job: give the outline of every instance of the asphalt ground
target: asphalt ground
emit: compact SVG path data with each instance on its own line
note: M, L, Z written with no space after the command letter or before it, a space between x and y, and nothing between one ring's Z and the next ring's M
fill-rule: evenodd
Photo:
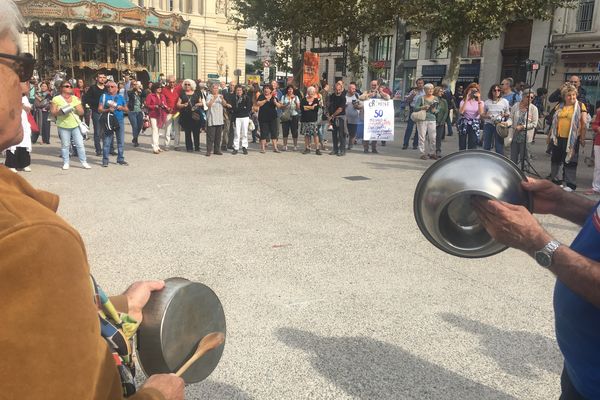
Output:
M140 137L141 146L133 149L126 134L126 167L117 165L113 156L109 168L102 168L91 141L85 142L92 170L81 169L77 160L72 160L70 170L62 171L57 134L53 128L51 145L34 144L32 172L23 175L37 187L61 195L60 215L78 229L84 239L93 274L106 291L115 295L137 280L180 276L209 285L224 304L228 327L226 348L219 366L206 381L186 387L188 399L557 399L562 360L554 338L552 300L554 278L523 253L510 249L490 258L476 260L453 257L438 250L422 236L414 220L412 202L416 183L431 161L418 160L417 151L399 148L405 125L399 125L395 142L379 148L380 154L363 154L360 144L345 157L306 155L296 152L259 154L256 145L250 145L250 154L206 157L202 154L174 151L153 155L149 136ZM569 243L579 230L575 225L549 215L539 219L556 238ZM544 177L550 168L544 141L540 135L533 146L534 166ZM593 169L580 164L579 180L582 191L589 187ZM443 143L444 154L458 150L456 134ZM348 176L363 176L365 180L347 180Z

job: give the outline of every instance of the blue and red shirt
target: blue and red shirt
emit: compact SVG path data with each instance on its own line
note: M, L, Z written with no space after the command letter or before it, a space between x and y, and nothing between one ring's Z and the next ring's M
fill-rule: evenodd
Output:
M589 399L600 399L600 309L575 293L559 280L557 280L554 293L554 304L557 341L565 360L565 368L573 385L582 396ZM594 261L600 261L600 203L598 203L570 247L574 251Z

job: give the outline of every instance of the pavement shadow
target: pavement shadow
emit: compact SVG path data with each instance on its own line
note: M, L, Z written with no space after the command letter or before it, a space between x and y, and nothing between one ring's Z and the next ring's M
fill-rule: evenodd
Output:
M202 382L188 386L186 389L186 394L185 398L192 399L222 399L245 400L252 400L251 396L236 386L220 382L209 380L207 380Z
M405 162L401 161L393 161L396 163L390 164L391 163L373 162L364 162L364 164L369 166L375 169L385 170L386 169L397 169L404 170L419 171L421 172L426 170L429 166L421 165L417 165L420 163L417 161L409 161Z
M281 328L276 333L277 338L290 347L297 348L309 353L311 362L315 370L353 397L360 399L423 399L427 398L462 399L468 398L487 399L515 399L512 396L462 376L414 355L399 347L367 337L324 337L312 333L291 328Z
M561 373L563 361L555 340L536 334L524 331L508 331L452 313L440 313L441 318L448 323L465 331L479 336L482 349L482 353L494 359L500 368L510 375L522 377L537 377L536 369L541 369L557 375Z

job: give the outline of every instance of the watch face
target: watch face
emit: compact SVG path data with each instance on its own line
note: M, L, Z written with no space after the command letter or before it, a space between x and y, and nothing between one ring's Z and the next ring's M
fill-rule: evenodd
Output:
M540 251L535 254L535 257L538 264L544 267L549 267L551 263L551 259L550 255Z

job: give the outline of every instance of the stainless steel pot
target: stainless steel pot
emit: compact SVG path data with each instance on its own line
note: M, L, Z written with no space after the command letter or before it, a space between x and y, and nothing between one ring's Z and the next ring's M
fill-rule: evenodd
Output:
M139 363L144 373L148 376L160 373L174 373L193 355L200 340L207 334L213 332L221 332L226 333L225 317L222 305L215 293L205 285L182 278L170 278L165 281L165 288L152 294L149 301L143 310L143 319L137 334L137 353ZM189 368L182 377L187 384L201 381L210 375L220 360L224 348L224 344L207 353Z
M522 189L521 183L526 177L515 164L505 157L489 151L477 150L469 150L451 154L434 163L423 175L417 185L414 197L414 212L416 221L421 231L430 242L443 251L456 256L468 258L478 258L490 256L505 250L506 246L494 241L481 224L471 205L472 196L477 195L500 200L517 205L522 205L531 211L533 207L533 201L530 194Z

